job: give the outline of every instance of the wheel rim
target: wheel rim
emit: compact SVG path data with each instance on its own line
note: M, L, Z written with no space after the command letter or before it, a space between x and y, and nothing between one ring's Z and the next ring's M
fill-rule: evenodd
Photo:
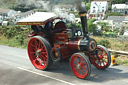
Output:
M74 55L71 59L70 66L71 64L71 68L73 72L77 77L81 78L85 78L88 74L88 66L86 61L82 56L78 55Z
M103 69L107 67L108 65L108 61L109 61L107 52L103 49L103 48L97 47L98 54L94 56L93 62L94 66L95 66L100 69Z
M47 67L48 59L48 55L47 50L45 46L42 42L43 41L41 41L37 38L32 38L29 40L28 47L28 53L30 60L34 66L38 69L45 69Z

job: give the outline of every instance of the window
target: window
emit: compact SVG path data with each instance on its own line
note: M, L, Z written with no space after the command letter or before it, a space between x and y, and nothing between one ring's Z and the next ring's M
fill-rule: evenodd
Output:
M93 8L95 8L94 6Z

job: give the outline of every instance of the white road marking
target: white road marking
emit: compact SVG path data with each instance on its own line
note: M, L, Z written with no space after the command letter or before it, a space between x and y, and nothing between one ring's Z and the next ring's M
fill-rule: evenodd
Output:
M22 58L29 59L28 57L24 57L19 55L11 54L13 53L5 52L0 50L0 54L1 53L7 54L15 56Z
M35 72L21 67L17 67L18 69L26 71L32 73L45 77L58 81L69 85L77 85L75 84L62 80L49 76Z

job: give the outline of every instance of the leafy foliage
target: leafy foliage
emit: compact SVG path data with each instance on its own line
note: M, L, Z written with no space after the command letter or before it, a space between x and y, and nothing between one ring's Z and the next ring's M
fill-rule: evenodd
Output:
M15 37L15 38L21 45L24 44L24 35L22 34Z
M4 38L8 40L8 45L11 46L15 46L16 44L19 45L17 44L21 45L25 45L24 44L26 45L26 43L24 43L27 36L29 32L29 29L28 28L22 29L25 27L21 26L0 26L0 32L1 36L6 37ZM6 43L7 43L7 42L6 41Z
M86 8L87 11L90 10L91 3L87 3L85 8Z
M92 23L88 23L88 31L91 32L95 33L96 31L97 26L96 25Z
M107 39L100 39L102 40L98 41L98 44L102 45L108 48L112 47L111 46L110 43Z
M119 4L127 2L127 0L110 0L110 3L113 4Z
M107 25L109 24L105 22L98 22L97 24L101 26L101 31L106 31L104 32L111 31L111 30Z
M26 7L26 5L24 4L15 4L13 5L12 5L11 9L13 9L17 11L19 11L19 10L23 12L25 12L36 8L34 4L32 4Z
M97 27L95 24L92 23L97 19L91 19L89 20L88 20L87 24L88 22L88 30L89 32L93 32L93 34L95 34Z

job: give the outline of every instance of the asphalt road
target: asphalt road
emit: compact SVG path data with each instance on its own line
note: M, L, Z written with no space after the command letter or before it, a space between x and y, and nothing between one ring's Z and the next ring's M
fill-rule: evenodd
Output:
M72 72L69 65L69 62L64 62L60 64L61 63L55 63L49 70L45 71L39 70L34 68L29 59L27 54L27 50L25 49L16 48L0 45L0 85L128 85L128 66L111 66L107 69L106 70L102 70L96 69L92 64L92 72L90 77L86 80L80 79L76 77L75 76Z

